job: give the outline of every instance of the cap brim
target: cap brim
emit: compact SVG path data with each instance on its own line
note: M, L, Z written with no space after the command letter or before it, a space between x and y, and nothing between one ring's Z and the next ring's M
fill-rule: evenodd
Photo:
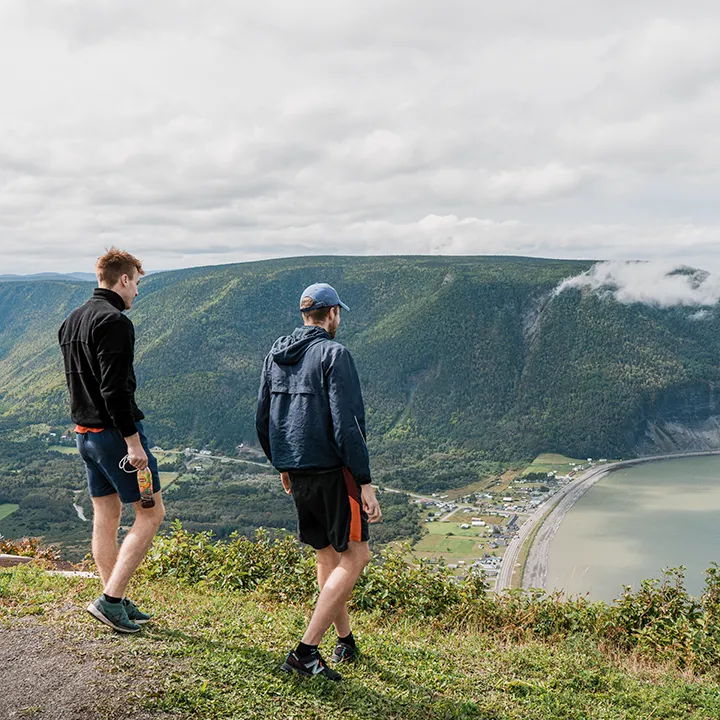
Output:
M341 301L339 301L339 306L348 311L351 309L346 305L346 304Z

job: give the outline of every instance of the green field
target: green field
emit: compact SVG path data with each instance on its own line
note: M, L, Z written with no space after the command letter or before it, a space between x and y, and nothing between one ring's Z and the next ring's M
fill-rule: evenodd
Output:
M413 548L413 554L418 557L428 558L433 557L449 562L457 562L458 560L471 561L482 557L484 553L489 551L486 532L484 528L461 528L461 523L445 522L426 523L428 532Z
M157 461L160 465L166 462L169 457L171 461L174 460L178 453L175 451L164 451L152 451L153 456L155 457Z
M453 523L437 523L432 527L441 528L445 525L456 524L459 528L459 532L454 534L476 533L481 532L486 528L478 527L472 527L466 531L459 527L464 524L470 524L473 518L479 518L485 522L487 526L494 525L501 525L506 524L507 518L503 516L493 515L486 515L478 510L470 512L464 511L453 514Z
M572 469L571 463L577 464L587 464L587 459L582 460L570 458L559 454L540 454L525 470L523 474L534 472L549 472L554 471L564 475Z
M70 455L77 454L78 452L76 447L70 446L65 446L53 445L48 448L48 451L52 451Z
M159 473L160 477L161 486L163 490L177 479L179 473L175 472L164 472L162 471Z
M15 504L0 504L0 520L4 519L19 509L19 505Z
M436 522L427 524L428 532L433 535L445 536L451 533L455 536L475 538L481 538L485 536L484 528L473 527L466 529L461 528L461 522Z
M455 556L461 559L478 555L475 549L478 542L475 538L468 538L438 535L429 534L418 543L415 547L416 551L421 552L448 554Z

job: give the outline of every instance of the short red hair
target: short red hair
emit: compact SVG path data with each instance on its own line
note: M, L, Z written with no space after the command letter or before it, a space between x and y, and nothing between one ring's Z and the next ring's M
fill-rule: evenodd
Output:
M95 269L99 283L107 285L111 287L117 284L121 277L126 274L132 277L133 270L136 270L140 276L145 274L140 260L126 251L122 251L113 246L109 248L105 254L98 258Z

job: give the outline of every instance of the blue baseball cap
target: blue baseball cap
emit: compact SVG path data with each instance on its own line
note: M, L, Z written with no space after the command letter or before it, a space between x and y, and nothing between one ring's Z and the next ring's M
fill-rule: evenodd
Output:
M309 307L301 308L303 312L322 308L339 306L348 311L349 307L341 301L335 289L327 283L316 283L306 288L303 292L300 299L301 305L304 298L309 297L315 302Z

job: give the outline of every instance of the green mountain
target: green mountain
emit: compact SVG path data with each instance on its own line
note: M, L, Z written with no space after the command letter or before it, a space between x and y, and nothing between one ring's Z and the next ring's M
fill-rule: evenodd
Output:
M138 398L154 440L163 445L188 444L225 448L254 441L254 407L261 361L274 339L299 324L297 305L304 286L322 280L335 285L352 310L344 314L338 337L355 355L365 390L371 449L380 476L406 487L419 487L431 476L435 487L465 484L487 461L512 461L551 450L575 457L617 457L693 448L720 447L718 380L720 313L716 305L699 321L696 308L661 309L644 304L622 304L609 295L574 289L552 293L561 281L589 269L591 262L484 257L331 257L286 259L167 272L145 278L131 315L137 330ZM67 400L55 334L63 318L89 295L87 283L58 281L0 282L0 422L6 427L67 422Z

